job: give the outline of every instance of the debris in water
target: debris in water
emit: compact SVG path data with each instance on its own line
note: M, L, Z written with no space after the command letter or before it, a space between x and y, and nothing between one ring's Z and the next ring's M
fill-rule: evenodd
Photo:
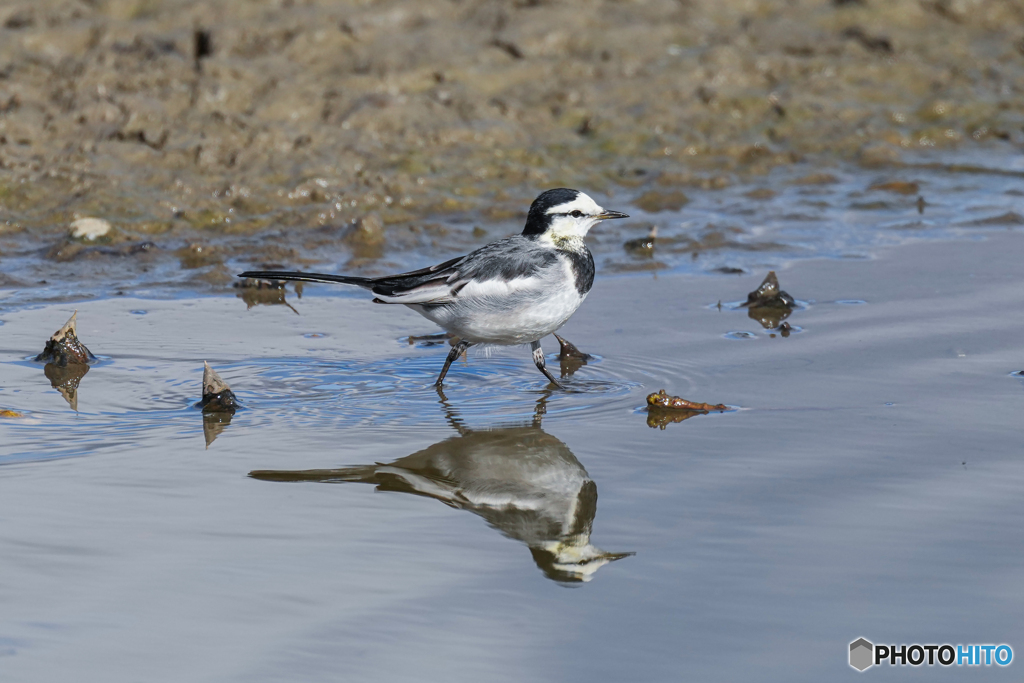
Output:
M555 334L560 346L559 360L561 378L569 377L582 367L586 365L588 361L594 359L591 355L581 351L572 343Z
M647 425L652 428L656 427L664 430L668 424L681 422L698 415L705 415L712 411L722 412L730 409L725 405L692 402L682 398L670 395L663 389L656 393L652 393L647 397L648 409Z
M796 306L795 299L785 291L781 290L775 271L770 271L757 290L748 294L747 301L740 306L748 307L748 317L759 322L766 329L773 329L778 327L791 313Z
M13 410L5 409L0 411L0 418L20 418L24 417L24 414Z
M68 321L48 340L42 353L35 357L35 361L40 362L52 363L58 367L65 367L69 365L86 364L97 359L77 337L76 323L77 309Z
M777 276L774 271L770 271L756 291L748 293L747 301L741 306L756 306L783 305L789 307L795 307L795 299L786 292L781 290Z
M689 401L680 397L667 395L669 394L663 389L656 393L648 395L647 400L648 406L661 409L666 409L692 411L707 413L713 411L724 411L730 409L725 404L712 404Z
M235 411L242 406L226 382L204 360L203 391L202 400L196 403L194 407L203 409L203 429L207 449L230 423Z
M573 359L584 361L594 359L591 355L580 351L575 345L556 334L554 334L560 345L560 350L559 361Z
M78 363L61 366L55 363L47 363L44 367L44 374L50 382L52 387L58 391L74 411L78 412L78 398L77 393L81 379L85 376L90 369L88 365Z
M208 362L204 361L203 388L203 398L193 407L202 408L204 413L217 412L224 412L233 413L240 407L240 403L226 382L209 366Z

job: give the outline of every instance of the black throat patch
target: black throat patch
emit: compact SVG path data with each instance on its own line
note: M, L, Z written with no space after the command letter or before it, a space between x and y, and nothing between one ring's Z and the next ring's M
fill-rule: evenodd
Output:
M586 295L592 287L595 275L595 264L591 253L588 248L584 245L581 250L558 249L559 253L569 259L574 277L574 283L577 290L581 296Z

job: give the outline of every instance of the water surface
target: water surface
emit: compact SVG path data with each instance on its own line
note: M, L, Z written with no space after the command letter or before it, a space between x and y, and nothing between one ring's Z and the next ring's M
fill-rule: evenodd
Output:
M0 347L0 407L23 411L23 418L0 420L0 659L5 681L61 680L71 671L82 681L537 680L831 680L848 674L847 644L861 635L875 642L1021 643L1022 483L1020 411L1024 382L1008 374L1024 367L1020 233L986 233L985 239L873 248L869 260L801 260L779 270L782 287L805 304L786 320L803 330L785 338L725 303L744 299L763 276L652 275L600 279L563 335L597 357L567 380L571 392L550 392L522 348L475 355L453 366L442 397L430 387L446 349L405 339L433 332L417 315L316 289L287 306L253 306L231 296L160 300L124 298L5 309ZM79 380L77 412L28 359L77 306L80 337L103 359ZM726 403L740 409L651 428L642 409L646 394L662 388L694 400ZM229 421L209 425L195 408L204 358L230 383L246 406ZM961 671L935 667L927 676L952 681ZM1012 676L1013 667L974 672L987 678ZM882 668L869 675L894 680L908 673Z

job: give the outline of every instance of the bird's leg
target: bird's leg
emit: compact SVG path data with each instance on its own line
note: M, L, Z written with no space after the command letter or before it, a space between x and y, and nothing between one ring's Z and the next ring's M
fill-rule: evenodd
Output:
M533 359L536 366L547 378L554 386L561 388L561 384L554 378L546 368L545 357L539 341L535 341L531 343Z
M444 379L452 363L464 353L472 344L463 340L459 340L450 350L440 374L435 384L436 387L441 387Z

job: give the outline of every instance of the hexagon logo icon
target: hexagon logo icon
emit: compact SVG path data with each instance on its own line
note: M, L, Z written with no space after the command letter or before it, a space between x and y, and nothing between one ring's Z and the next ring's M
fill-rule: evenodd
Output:
M862 672L873 665L873 644L862 637L850 643L849 662L850 666Z

